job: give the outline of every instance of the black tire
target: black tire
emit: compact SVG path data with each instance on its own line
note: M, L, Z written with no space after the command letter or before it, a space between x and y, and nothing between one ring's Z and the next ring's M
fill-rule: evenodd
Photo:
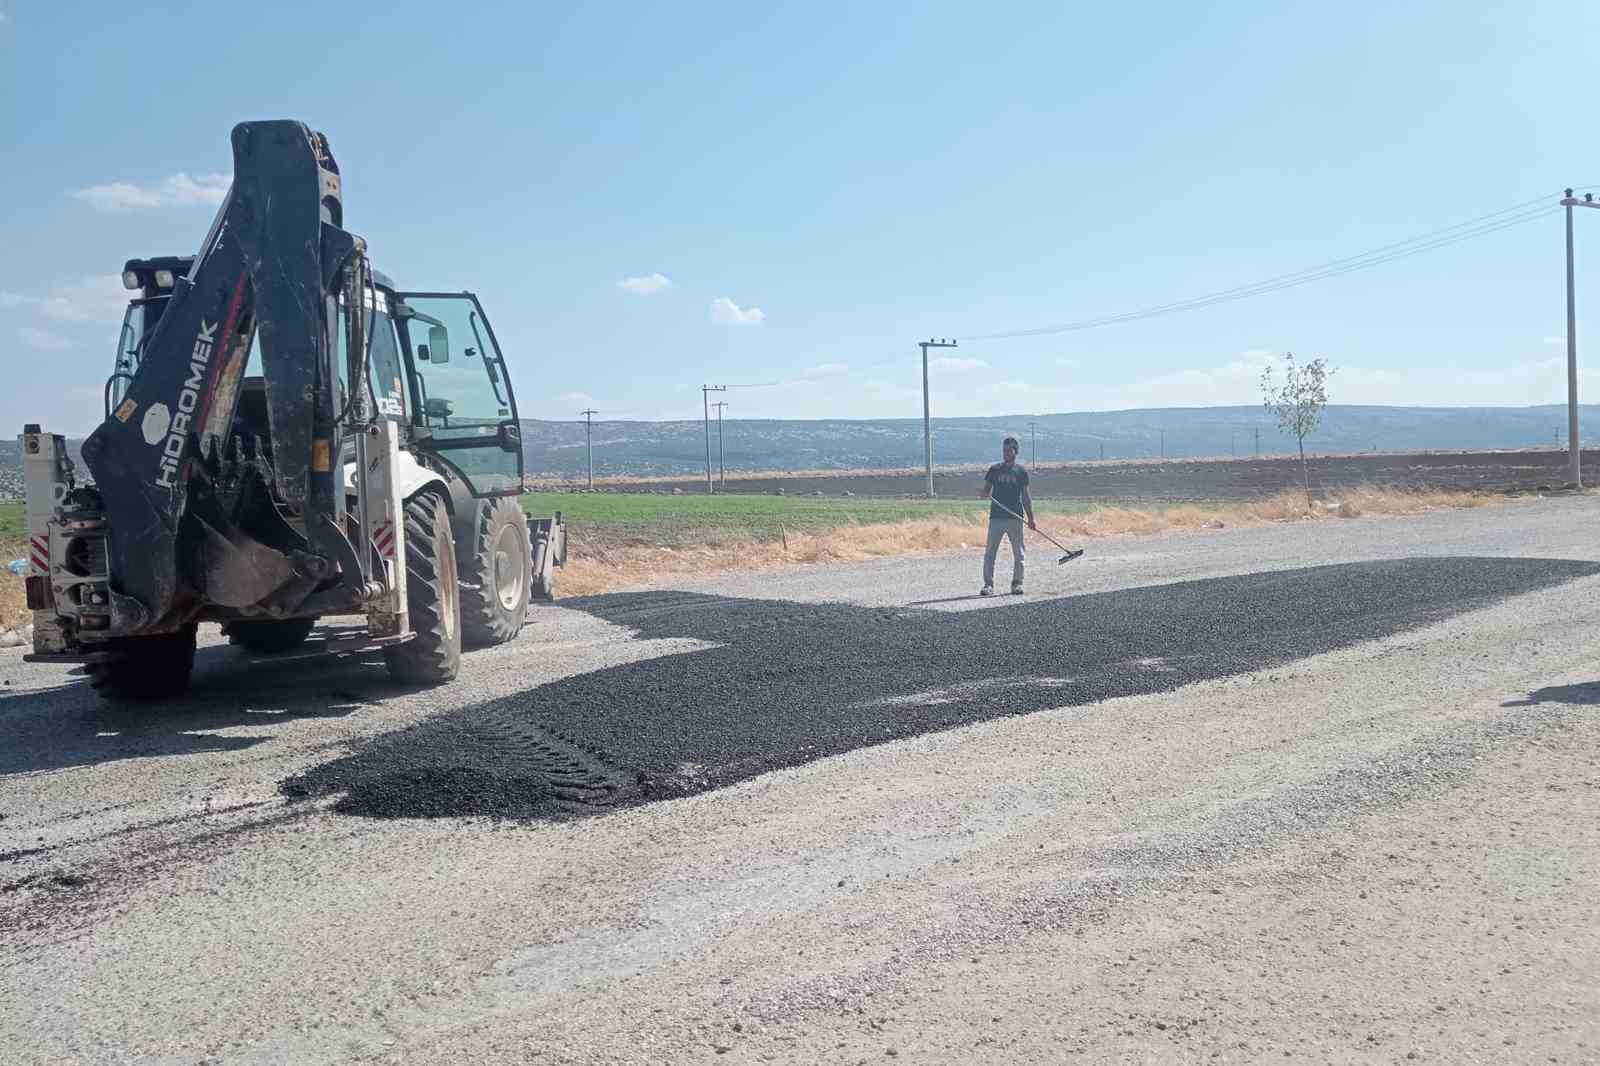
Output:
M120 640L107 650L112 658L89 664L88 673L92 687L106 700L121 703L152 702L177 697L187 688L195 658L197 626L189 625L174 633Z
M449 682L458 675L461 652L460 593L456 556L448 509L442 495L428 490L406 502L404 512L405 563L407 570L407 597L410 625L415 635L411 640L385 649L385 658L392 678L406 684L433 685Z
M477 588L463 588L461 596L463 639L470 648L503 644L515 638L524 624L530 591L530 544L526 517L515 497L478 501L472 557L465 578L466 584Z
M292 650L300 646L312 632L317 621L315 617L278 620L247 620L230 622L223 629L232 644L246 651L258 654L277 654Z

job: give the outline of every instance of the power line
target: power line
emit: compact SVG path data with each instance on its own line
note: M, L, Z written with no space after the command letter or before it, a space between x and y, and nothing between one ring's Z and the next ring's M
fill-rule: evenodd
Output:
M1059 325L957 338L968 341L1001 340L1076 332L1210 307L1275 292L1382 265L1548 217L1562 208L1550 206L1547 194L1458 223L1290 273L1196 297L1140 309ZM731 385L724 388L757 389L805 383L810 380L802 376L769 381ZM852 368L855 373L895 367L895 363L887 362ZM709 423L708 419L707 468L709 485ZM1597 187L1592 184L1574 187L1580 190Z
M1394 242L1312 267L1226 290L1142 309L1065 324L968 337L964 340L998 340L1073 332L1184 311L1194 310L1278 291L1319 280L1373 267L1529 222L1560 210L1541 197L1401 241Z

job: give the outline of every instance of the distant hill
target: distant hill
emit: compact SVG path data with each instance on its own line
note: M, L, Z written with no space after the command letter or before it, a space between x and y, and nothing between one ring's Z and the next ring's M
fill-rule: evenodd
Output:
M1001 437L1010 434L1021 439L1023 462L1033 461L1028 423L1037 423L1037 460L1254 455L1258 430L1262 455L1293 452L1294 439L1280 433L1261 407L1240 407L1178 408L934 420L934 458L937 465L972 465L997 459ZM1322 426L1308 444L1318 453L1546 448L1565 442L1566 409L1561 405L1515 408L1451 408L1338 405L1327 408ZM724 449L728 471L890 469L920 466L923 462L922 421L916 418L865 420L726 420ZM596 474L648 477L697 473L705 468L705 434L701 421L593 423ZM549 479L576 478L586 471L583 423L527 420L522 424L528 476ZM16 439L0 439L0 497L21 495L21 473ZM1585 439L1600 422L1600 406L1581 407ZM718 461L715 423L711 443L713 466Z
M1009 434L1020 438L1024 463L1032 460L1029 423L1036 423L1038 461L1104 458L1251 456L1255 451L1257 430L1262 455L1294 451L1294 438L1279 433L1270 417L1258 406L1179 408L933 420L934 458L937 465L968 465L997 460L1001 438ZM1383 451L1490 450L1553 446L1565 439L1566 407L1557 405L1522 408L1443 408L1331 405L1307 447L1321 453ZM726 467L731 471L774 471L808 469L889 469L921 466L924 458L921 419L841 420L728 420L724 422ZM703 424L697 420L677 422L594 422L594 465L597 475L658 476L704 471L706 445ZM524 423L524 449L529 477L569 478L586 471L583 423L528 421ZM1600 405L1579 408L1586 439L1591 424L1600 428ZM712 464L717 465L716 424L711 427Z

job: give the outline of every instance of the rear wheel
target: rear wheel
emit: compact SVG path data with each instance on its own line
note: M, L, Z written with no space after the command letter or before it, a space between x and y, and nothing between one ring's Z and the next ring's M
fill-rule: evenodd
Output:
M298 618L282 620L251 620L230 622L223 629L232 644L250 652L261 654L275 654L289 651L297 647L307 639L316 624L317 618Z
M385 649L385 658L392 678L407 684L441 684L454 679L458 673L461 651L460 600L459 577L448 509L442 496L431 491L419 494L406 502L404 512L405 563L407 570L407 603L413 639Z
M515 497L479 501L471 567L466 577L467 584L477 587L463 589L461 609L464 639L469 646L486 646L507 643L520 632L526 617L529 595L530 547L526 517Z
M193 667L196 645L197 626L189 625L174 633L119 640L106 649L110 658L89 664L88 673L92 687L106 700L114 702L152 702L176 697L187 687Z

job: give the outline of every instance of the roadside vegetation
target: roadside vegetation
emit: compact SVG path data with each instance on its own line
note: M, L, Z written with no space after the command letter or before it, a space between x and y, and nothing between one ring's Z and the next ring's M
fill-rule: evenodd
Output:
M864 560L894 555L977 549L983 541L988 509L977 499L832 498L743 495L723 496L585 493L534 493L523 497L524 510L541 517L561 511L569 524L569 565L556 576L557 596L570 597L689 575L787 565ZM1299 492L1287 492L1258 501L1205 504L1119 503L1115 501L1039 500L1034 502L1040 528L1063 541L1262 525L1279 522L1410 514L1443 509L1477 507L1526 497L1442 491L1408 491L1367 486L1337 492L1308 506ZM0 565L23 555L26 545L23 504L0 502ZM11 628L28 622L22 579L0 568L0 627Z
M557 575L557 596L577 596L686 575L797 564L856 561L886 556L979 548L983 542L988 509L978 500L852 499L761 496L689 496L536 493L524 497L524 508L537 516L561 511L569 524L568 567ZM1294 490L1256 501L1170 504L1143 502L1035 500L1040 528L1062 541L1262 525L1279 522L1419 513L1442 509L1479 507L1520 497L1431 490L1413 491L1364 486L1334 493L1307 508L1305 498Z

